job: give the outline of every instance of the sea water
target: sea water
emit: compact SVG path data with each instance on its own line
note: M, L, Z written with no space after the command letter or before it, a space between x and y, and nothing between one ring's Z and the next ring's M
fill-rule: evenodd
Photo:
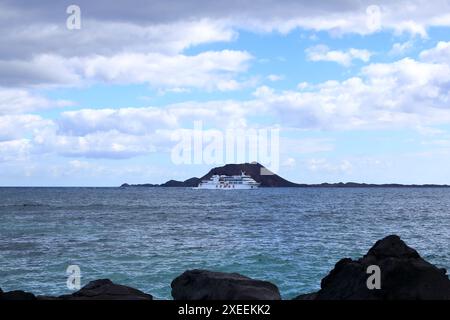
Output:
M81 270L81 285L98 278L108 278L118 283L135 287L160 299L170 299L170 282L187 269L201 268L229 272L237 272L253 278L271 281L279 287L283 298L292 298L299 294L318 290L322 279L340 258L346 257L357 258L365 254L375 241L389 234L397 234L426 259L441 268L450 269L450 189L442 188L264 188L238 191L194 190L187 188L0 188L0 287L5 291L20 289L38 294L55 295L72 293L66 286L68 265L78 265Z

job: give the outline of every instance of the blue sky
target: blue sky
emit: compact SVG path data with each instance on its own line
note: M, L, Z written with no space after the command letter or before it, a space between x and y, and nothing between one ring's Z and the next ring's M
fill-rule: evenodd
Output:
M49 1L31 5L21 1L0 1L0 177L0 186L115 186L124 183L160 183L172 178L181 180L205 174L210 168L227 162L188 164L177 164L172 153L178 142L172 138L175 133L189 134L200 120L206 134L225 134L227 129L238 128L245 131L278 129L280 134L276 172L295 182L312 183L349 181L373 183L427 183L450 184L450 4L444 0L425 7L424 1L373 2L355 1L336 2L268 1L244 5L238 2L218 2L203 7L201 1L175 1L169 6L159 1L135 1L133 6L120 1L114 6L99 2L78 1L81 12L81 30L69 30L66 25L68 1L56 5ZM247 157L247 161L263 160Z

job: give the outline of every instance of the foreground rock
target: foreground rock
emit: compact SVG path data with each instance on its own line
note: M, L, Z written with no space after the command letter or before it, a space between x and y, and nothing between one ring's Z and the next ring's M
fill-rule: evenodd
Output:
M450 281L446 274L446 270L438 268L421 258L417 251L409 247L396 235L392 235L376 242L364 257L356 261L346 258L339 261L334 268L321 282L321 288L317 293L302 295L296 298L300 300L310 299L317 300L424 300L436 299L441 300L450 300ZM369 290L367 286L367 280L369 276L366 269L371 265L379 266L381 273L381 289L375 289Z
M151 300L153 299L152 295L143 292L134 288L126 286L113 283L110 279L102 279L98 280L92 281L78 291L70 295L64 295L59 297L60 299L67 300Z
M175 300L281 300L278 288L273 284L267 281L255 280L236 273L231 273L213 272L205 270L188 270L173 280L171 284L172 290L172 295Z
M36 300L36 298L34 294L27 292L19 290L11 291L7 292L3 292L1 288L0 289L0 301L22 300Z

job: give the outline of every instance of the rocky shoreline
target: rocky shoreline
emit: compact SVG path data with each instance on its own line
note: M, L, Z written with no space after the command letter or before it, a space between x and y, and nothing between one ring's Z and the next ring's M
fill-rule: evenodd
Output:
M390 235L376 242L372 248L362 258L355 260L344 258L337 262L333 270L321 280L321 288L318 292L301 294L293 300L450 300L450 282L445 269L440 269L423 259L416 250L408 246L397 235ZM257 280L235 273L226 273L203 270L188 270L173 280L171 286L173 300L281 300L280 293L276 285L266 281ZM32 293L18 290L14 291L4 292L0 289L0 300L154 300L152 295L130 287L114 283L108 279L100 279L90 282L74 294L58 296L37 296ZM368 271L372 265L380 269L379 288L368 288L368 283L372 273Z

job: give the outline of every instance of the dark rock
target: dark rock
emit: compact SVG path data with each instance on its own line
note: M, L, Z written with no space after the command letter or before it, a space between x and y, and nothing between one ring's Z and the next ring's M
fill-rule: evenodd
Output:
M432 299L445 300L450 300L450 281L444 269L440 269L421 258L417 251L409 247L396 235L392 235L377 241L364 257L358 260L353 260L348 258L340 260L335 267L321 282L321 287L315 299L320 300L428 300ZM371 265L379 266L381 273L381 289L375 289L369 290L366 283L369 276L366 269Z
M137 187L158 187L161 185L155 184L148 184L150 183L142 184L131 184L125 183L121 185L120 188L124 188Z
M0 300L4 301L21 300L36 300L36 297L31 293L19 290L4 292L0 289Z
M267 281L255 280L236 273L229 273L215 272L204 270L188 270L173 280L171 284L172 290L172 295L175 300L281 300L278 288L273 284Z
M198 185L201 181L201 179L196 177L194 177L189 179L188 179L183 182L186 187L197 187Z
M317 292L313 292L313 293L302 294L292 299L293 300L316 300L317 296Z
M36 297L37 300L64 300L60 297L54 296L38 295ZM64 295L63 297L65 297Z
M381 240L377 241L373 247L369 250L366 256L372 256L377 259L390 258L406 258L421 259L421 258L417 251L410 247L406 245L406 243L401 240L399 236L395 235L390 235Z
M170 180L160 185L162 187L190 187L184 181Z
M78 291L70 295L65 295L58 297L65 300L151 300L154 298L149 294L147 294L141 291L127 286L115 284L111 280L107 279L102 279L98 280L92 281Z

